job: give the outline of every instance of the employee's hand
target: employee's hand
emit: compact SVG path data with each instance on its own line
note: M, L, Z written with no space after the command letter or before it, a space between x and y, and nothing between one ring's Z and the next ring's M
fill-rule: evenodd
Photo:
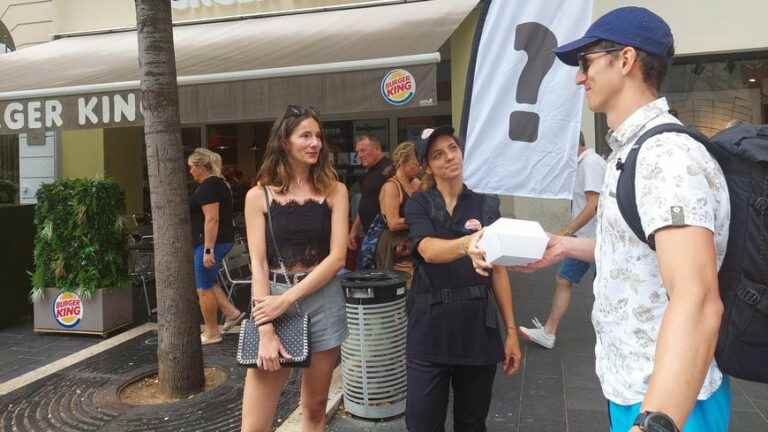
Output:
M482 237L484 230L484 228L467 237L467 254L472 260L473 267L478 274L485 276L490 276L490 272L493 268L492 264L488 263L485 258L485 251L481 249L478 243Z
M570 236L574 233L571 230L566 227L564 227L559 231L557 235L562 236Z
M208 254L204 254L203 259L203 264L205 268L211 268L216 264L214 254L212 253Z
M511 375L519 371L522 364L522 355L518 338L517 329L512 329L508 331L505 342L505 352L503 364L503 370L506 375Z
M549 241L545 250L542 258L536 261L530 263L524 266L515 266L509 268L512 270L518 272L529 273L537 271L555 264L563 260L566 256L566 242L568 237L559 236L548 233L549 237Z
M351 250L357 250L358 247L356 239L356 234L352 233L350 233L348 237L348 249Z
M267 295L269 296L253 299L252 314L253 318L256 322L259 325L273 321L284 313L290 305L290 303L285 295Z

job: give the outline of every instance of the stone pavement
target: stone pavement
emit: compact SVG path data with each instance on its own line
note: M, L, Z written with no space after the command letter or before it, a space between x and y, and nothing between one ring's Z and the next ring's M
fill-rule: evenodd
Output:
M523 342L524 364L522 371L513 377L498 376L494 388L494 395L487 424L489 432L557 432L608 431L607 406L594 371L594 352L595 336L590 320L591 306L594 300L591 289L592 276L588 275L573 292L571 306L560 326L556 347L551 351ZM553 286L554 271L548 271L530 275L511 274L513 284L516 320L519 325L529 326L531 317L537 316L544 323L549 310ZM732 432L755 432L768 430L768 385L734 380L734 391ZM384 432L405 431L404 418L384 422L368 422L342 414L334 419L329 428L333 432ZM453 431L449 418L446 430Z
M82 350L105 340L102 336L94 335L84 335L49 333L34 333L33 328L32 308L30 304L27 316L19 323L10 327L0 328L0 384ZM120 329L109 335L111 337L149 321L156 321L156 313L148 317L143 292L138 286L133 286L133 323L129 327ZM154 298L154 288L150 283L149 290L150 299Z
M103 432L169 432L190 431L234 432L240 430L243 381L246 370L236 364L234 357L237 341L237 334L226 334L223 343L203 347L203 354L206 366L219 368L227 374L227 379L219 386L209 391L172 403L148 406L134 406L121 402L118 395L124 384L153 372L157 366L157 335L155 331L149 331L55 373L0 396L0 431L29 432L82 432L86 431ZM274 425L278 426L298 405L298 373L293 373L281 397Z
M148 334L85 362L80 363L0 399L0 430L65 430L68 425L74 430L98 430L108 424L111 430L197 430L212 426L219 430L237 430L239 425L239 401L241 396L242 370L232 364L234 334L224 346L206 348L206 358L230 369L231 382L222 388L217 397L206 396L169 414L169 422L158 412L131 409L115 402L103 392L92 393L92 389L100 385L109 387L109 395L113 395L119 375L139 374L155 363L152 335ZM556 348L548 350L529 344L523 344L525 359L522 371L513 377L499 376L495 383L494 396L488 420L488 431L536 432L561 431L608 431L606 407L594 370L594 335L589 318L592 301L591 277L574 290L571 307L561 326ZM33 334L30 322L12 328L0 329L0 383L18 376L101 341L100 337ZM533 315L545 320L550 305L553 275L552 271L531 275L512 274L517 324L528 325ZM768 385L735 381L732 432L768 431ZM403 418L385 422L368 422L340 413L331 421L328 430L335 432L359 431L388 432L405 431ZM8 429L9 413L15 411L14 419L27 418L38 422L46 419L38 414L47 408L58 407L48 425L56 428L19 427ZM296 381L284 396L283 410L295 407ZM86 419L89 427L84 429L71 423L71 419ZM219 415L203 416L199 406L212 411ZM49 393L45 390L58 387L73 390ZM81 397L73 398L79 391L84 392Z
M4 382L46 365L104 340L98 336L84 335L46 334L37 334L32 331L33 324L30 320L8 328L0 329L0 383Z

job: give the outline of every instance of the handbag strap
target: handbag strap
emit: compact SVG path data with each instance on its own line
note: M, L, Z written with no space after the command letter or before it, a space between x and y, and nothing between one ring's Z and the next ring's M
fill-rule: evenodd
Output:
M268 187L265 184L263 187L265 195L266 208L267 222L268 227L272 241L273 246L277 255L278 261L280 265L281 271L285 277L286 280L290 280L287 276L287 271L281 254L277 243L273 228L270 207L270 195Z
M268 186L263 185L264 193L265 197L266 207L267 224L270 234L272 240L272 244L274 248L277 255L278 261L280 266L280 270L284 277L287 282L291 280L288 276L286 267L284 261L280 252L278 246L274 232L273 227L270 208L270 194ZM301 313L299 303L297 300L295 303L298 312Z

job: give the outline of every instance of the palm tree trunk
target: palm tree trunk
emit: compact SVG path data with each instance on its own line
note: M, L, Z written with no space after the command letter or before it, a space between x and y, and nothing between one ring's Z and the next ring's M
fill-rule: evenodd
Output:
M135 0L136 7L142 99L153 224L158 314L158 349L160 386L164 395L173 398L182 398L200 391L204 384L202 353L199 332L199 312L192 271L192 256L188 194L185 182L185 164L181 142L178 94L170 1L157 0Z

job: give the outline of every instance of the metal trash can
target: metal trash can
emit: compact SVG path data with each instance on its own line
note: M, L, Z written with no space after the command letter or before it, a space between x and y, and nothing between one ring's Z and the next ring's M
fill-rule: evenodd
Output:
M379 419L397 416L404 413L406 405L406 335L407 327L405 275L399 272L370 270L350 273L342 277L341 284L345 292L348 329L349 334L342 346L342 371L345 408L349 414L368 419Z

